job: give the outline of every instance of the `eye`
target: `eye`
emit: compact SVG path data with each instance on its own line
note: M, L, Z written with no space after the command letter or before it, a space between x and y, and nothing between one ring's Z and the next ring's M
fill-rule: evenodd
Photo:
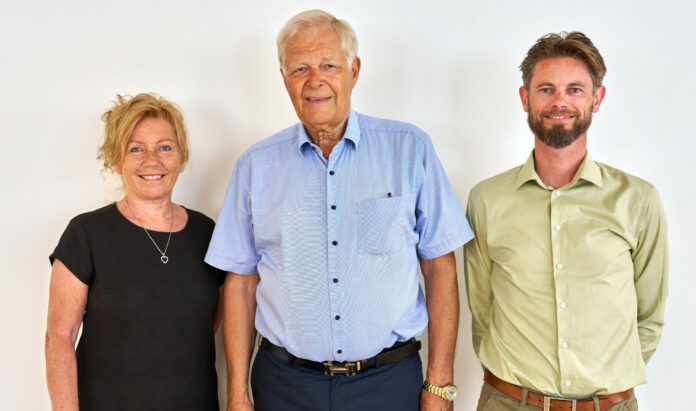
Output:
M137 153L142 152L142 149L139 147L135 146L130 148L129 152L133 153Z
M539 88L539 92L546 94L551 93L551 91L552 91L550 87L544 87L540 89Z
M572 94L577 94L582 92L582 89L581 89L577 87L574 87L570 88L571 95Z
M167 151L167 152L172 150L172 147L168 145L163 145L165 146L161 146L160 149L162 151Z
M305 72L307 68L305 67L297 67L299 68L295 69L294 73L298 73L299 74Z

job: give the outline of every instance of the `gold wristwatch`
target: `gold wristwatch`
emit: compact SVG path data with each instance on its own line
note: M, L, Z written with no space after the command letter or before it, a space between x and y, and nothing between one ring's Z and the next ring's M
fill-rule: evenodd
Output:
M435 395L439 396L445 400L445 401L452 402L457 396L458 391L456 386L452 384L446 385L442 387L432 385L426 380L423 384L423 389Z

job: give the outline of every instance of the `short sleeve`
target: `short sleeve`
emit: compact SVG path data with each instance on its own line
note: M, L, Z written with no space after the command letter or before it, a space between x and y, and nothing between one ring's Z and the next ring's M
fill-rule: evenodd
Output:
M473 238L473 233L462 208L428 137L425 134L422 138L422 177L417 193L416 216L416 229L420 236L417 247L420 258L430 259L438 257L453 251Z
M251 207L249 190L250 179L249 160L248 156L243 156L237 163L229 184L223 204L209 246L205 259L206 263L225 271L240 274L257 274L256 267L260 257L256 250L251 217Z
M57 257L79 280L87 285L91 285L94 273L94 267L89 245L89 240L85 231L80 217L78 216L71 220L61 237L54 251L49 257L51 265Z

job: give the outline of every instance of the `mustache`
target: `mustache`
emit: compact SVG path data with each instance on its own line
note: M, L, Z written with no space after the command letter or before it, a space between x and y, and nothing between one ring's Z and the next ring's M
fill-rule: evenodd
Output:
M572 116L579 117L581 113L579 112L581 111L573 110L566 110L553 109L551 110L544 111L540 113L543 116Z

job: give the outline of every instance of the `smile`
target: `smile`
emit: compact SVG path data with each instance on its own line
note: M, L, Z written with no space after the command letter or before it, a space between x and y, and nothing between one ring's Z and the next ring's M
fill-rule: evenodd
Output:
M327 101L331 99L333 97L309 97L305 98L305 100L311 103L318 103Z
M151 181L162 179L165 175L163 174L159 175L145 175L139 176L140 178Z
M546 115L543 117L549 121L549 122L559 124L564 124L572 120L577 116L571 115L566 115L568 114L564 115Z

